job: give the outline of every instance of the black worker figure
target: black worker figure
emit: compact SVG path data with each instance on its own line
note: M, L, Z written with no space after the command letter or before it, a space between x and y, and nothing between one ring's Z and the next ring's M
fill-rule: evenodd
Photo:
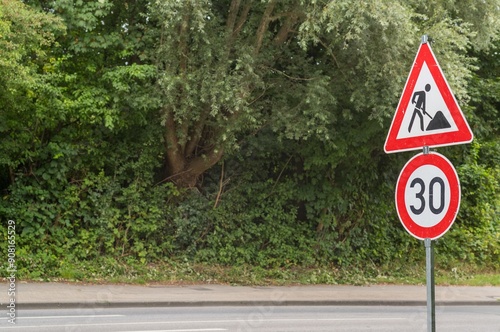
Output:
M420 127L421 131L424 131L424 123L423 114L428 116L432 118L426 111L426 92L429 92L431 88L431 84L425 84L425 91L416 91L413 95L411 102L413 104L415 104L414 109L410 123L408 128L408 132L411 132L412 127L416 116L418 116L420 121Z

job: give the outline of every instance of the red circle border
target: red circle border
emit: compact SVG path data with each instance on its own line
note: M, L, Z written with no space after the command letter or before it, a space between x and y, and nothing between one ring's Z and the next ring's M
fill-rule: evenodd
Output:
M433 240L439 238L447 232L454 222L459 209L461 192L459 179L456 170L448 159L439 153L433 152L426 154L420 153L409 160L400 173L396 186L395 198L397 211L400 221L408 232L417 239L423 240L427 238ZM424 165L433 165L440 169L446 176L450 187L450 203L447 211L441 220L435 225L431 227L423 227L414 222L407 210L405 202L405 190L408 180L415 170Z

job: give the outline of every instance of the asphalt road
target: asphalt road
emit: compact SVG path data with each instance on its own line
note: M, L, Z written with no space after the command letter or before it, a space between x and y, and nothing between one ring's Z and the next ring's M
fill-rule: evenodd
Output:
M357 331L410 332L427 330L426 308L422 306L255 306L237 306L235 307L198 307L124 308L19 310L16 314L16 324L12 325L4 317L0 322L0 331L83 332L92 331L119 332L213 332L217 331L238 332L282 332ZM436 331L471 332L500 332L500 306L437 306L436 311Z

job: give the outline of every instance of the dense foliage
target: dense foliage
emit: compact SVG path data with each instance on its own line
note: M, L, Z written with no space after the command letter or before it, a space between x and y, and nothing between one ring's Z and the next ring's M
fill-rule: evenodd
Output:
M412 154L384 155L383 143L422 34L429 34L435 54L476 136L472 144L440 149L457 167L462 185L462 206L455 225L437 244L439 264L451 266L456 261L498 270L500 259L500 119L500 1L420 1L372 0L352 5L352 0L316 1L165 0L147 1L81 0L35 1L0 0L0 131L1 239L7 239L7 220L16 219L18 269L29 277L64 274L66 266L89 261L114 260L125 262L185 261L227 265L250 265L263 267L322 266L406 266L422 259L421 243L408 235L400 225L394 206L394 187L399 171Z

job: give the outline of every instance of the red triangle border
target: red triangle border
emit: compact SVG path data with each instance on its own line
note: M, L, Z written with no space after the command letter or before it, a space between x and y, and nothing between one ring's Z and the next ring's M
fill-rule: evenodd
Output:
M388 134L384 147L385 153L390 153L422 149L424 146L435 147L461 144L471 142L473 138L472 132L454 96L428 43L421 43L408 78L406 83ZM397 136L403 121L406 110L408 106L417 81L424 63L426 63L440 93L459 131L440 133L433 133L426 135L397 139Z

